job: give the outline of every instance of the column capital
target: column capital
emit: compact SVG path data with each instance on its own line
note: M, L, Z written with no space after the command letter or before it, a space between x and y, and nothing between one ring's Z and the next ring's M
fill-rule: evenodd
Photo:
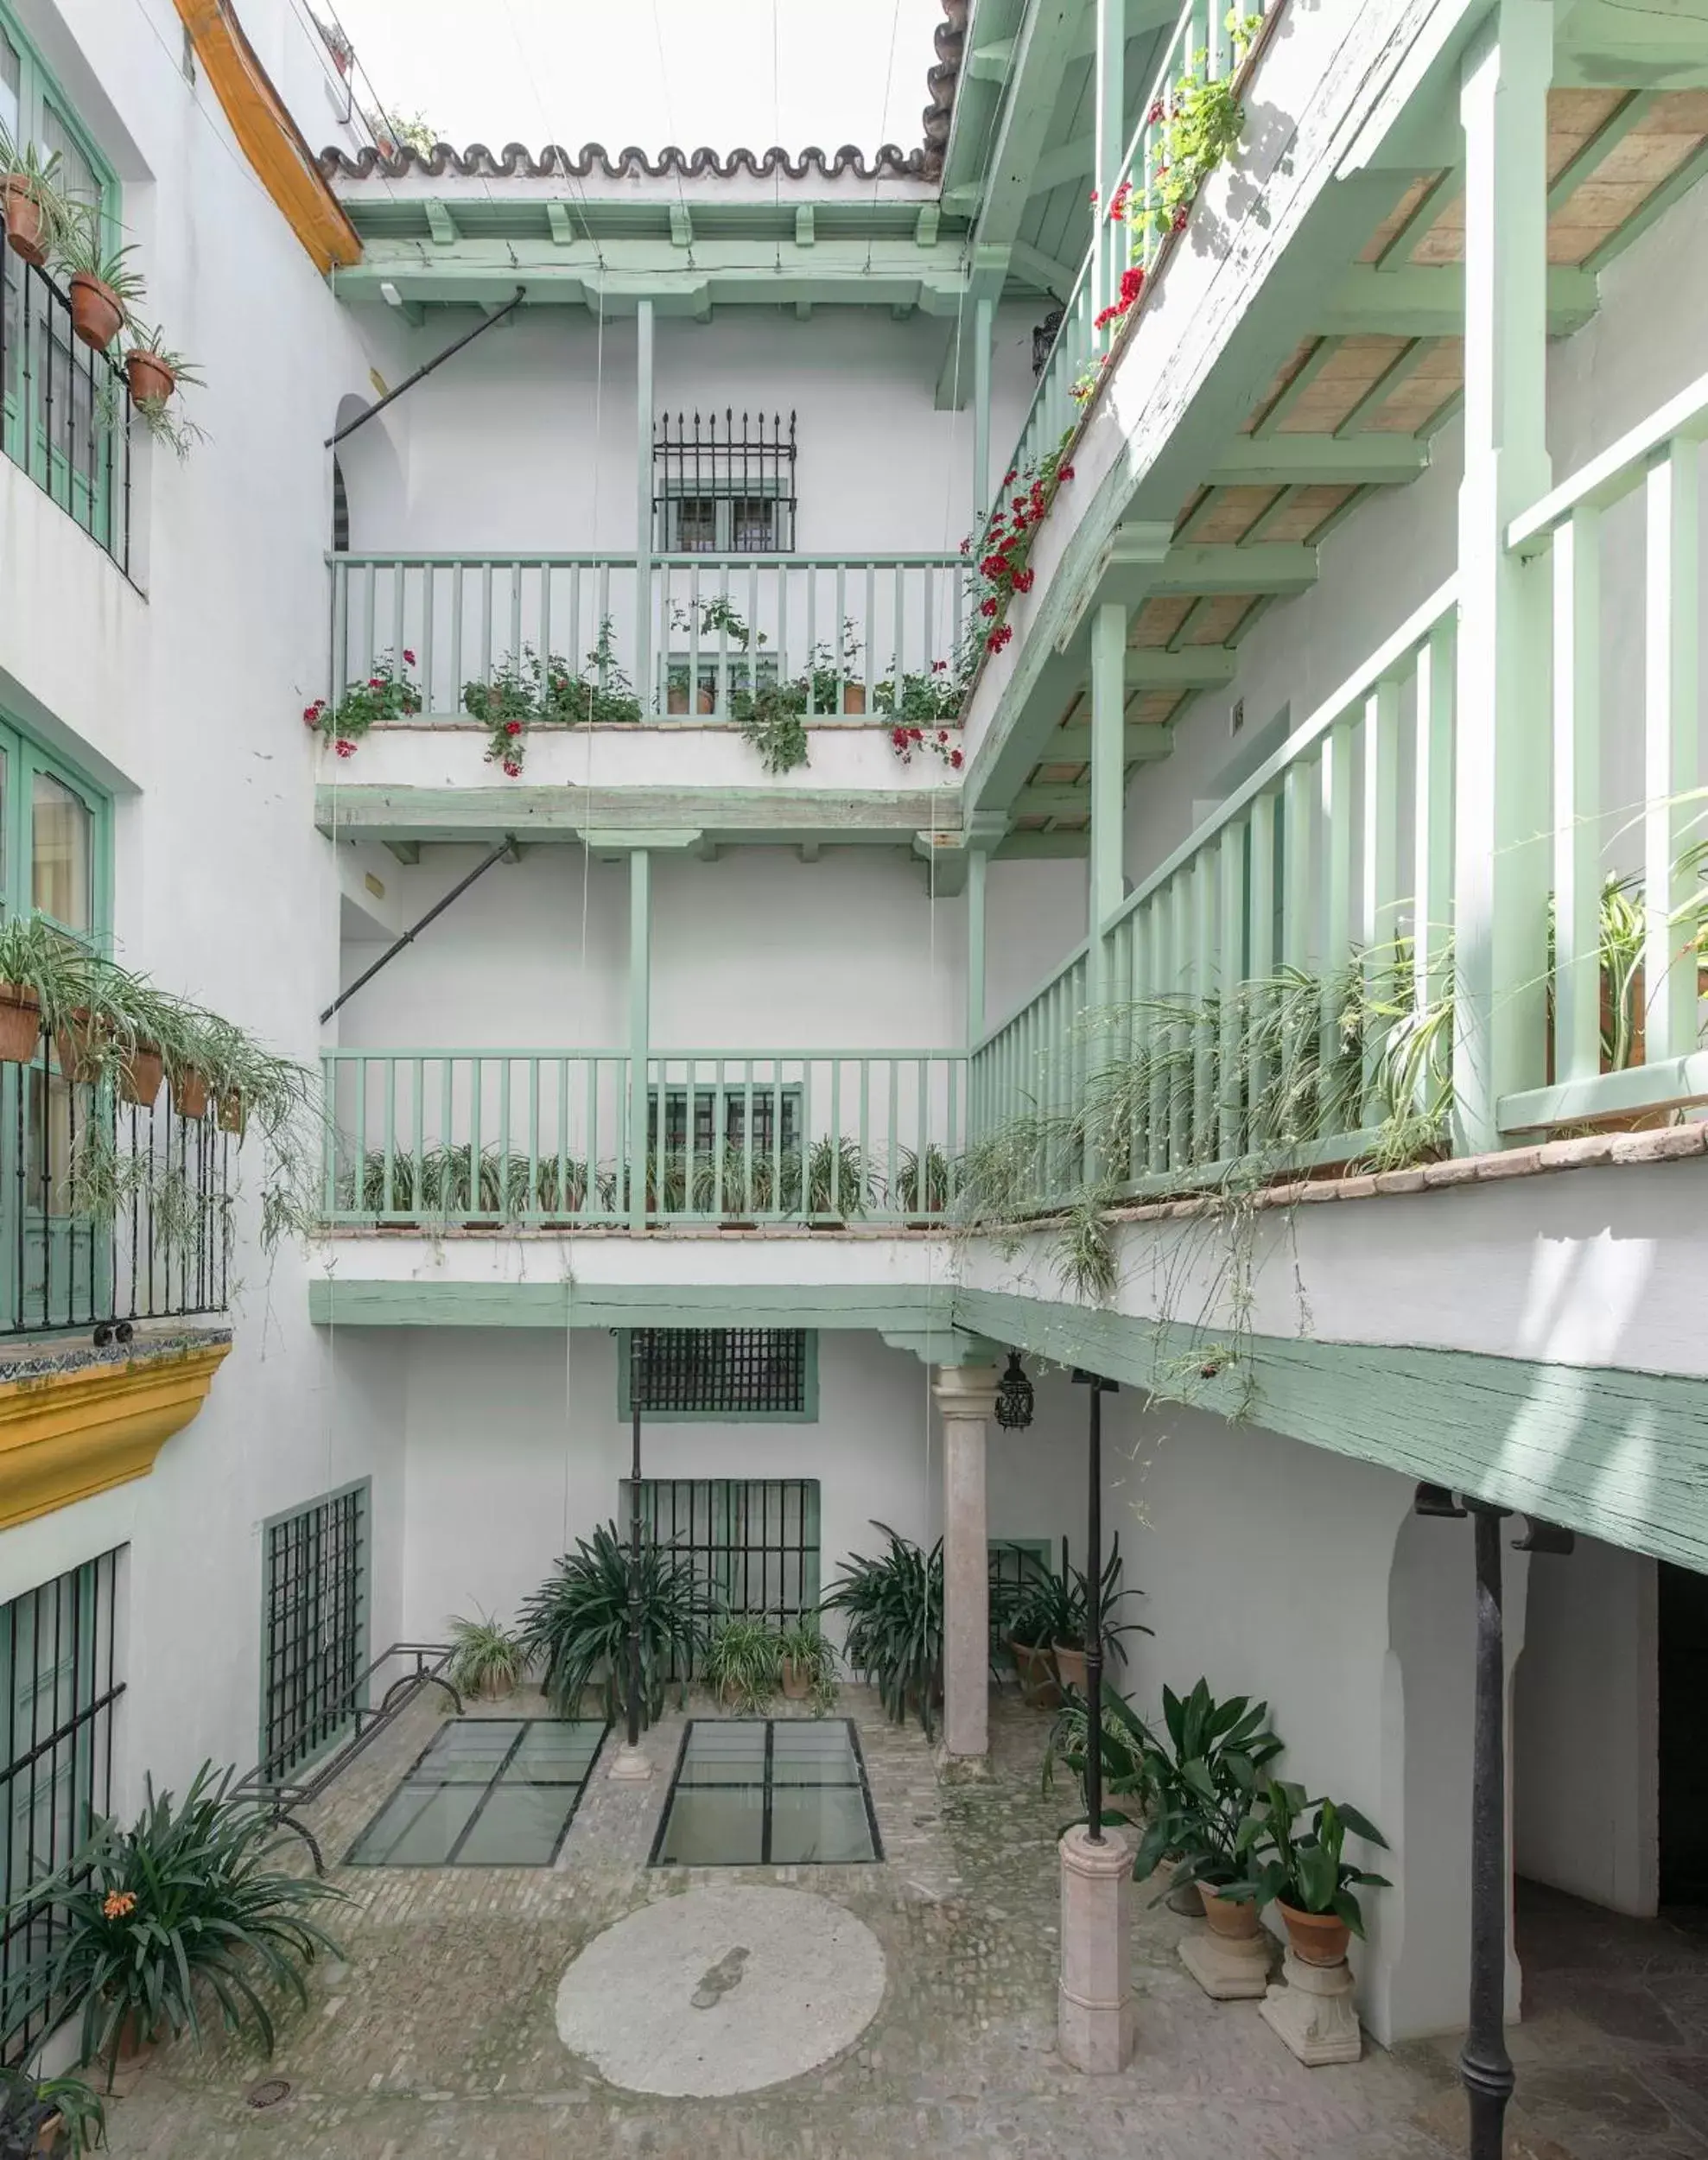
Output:
M987 1420L994 1415L999 1374L995 1363L981 1364L939 1365L936 1369L931 1388L941 1414L946 1418Z

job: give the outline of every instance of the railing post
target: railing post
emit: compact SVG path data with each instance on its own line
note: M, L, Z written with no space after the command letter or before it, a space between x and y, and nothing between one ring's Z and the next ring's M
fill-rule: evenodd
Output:
M1086 1002L1097 1033L1086 1043L1085 1068L1088 1078L1109 1061L1114 1039L1107 1029L1106 1009L1114 999L1107 926L1124 899L1123 848L1127 609L1120 601L1101 604L1093 617L1091 637L1091 726L1090 820ZM1086 1176L1095 1183L1106 1174L1109 1166L1093 1159L1095 1144L1088 1138Z
M655 711L652 646L653 450L654 317L652 300L642 297L637 306L637 378L636 398L637 510L635 619L635 683L644 719Z
M975 301L973 365L974 435L972 530L988 517L994 506L990 480L990 377L994 302L989 295L981 296Z
M1108 213L1124 150L1125 45L1127 33L1125 0L1097 0L1094 129L1094 182L1097 194L1092 227L1092 310L1094 316L1112 302L1117 281L1110 276L1114 235L1126 228L1111 225Z
M635 848L630 856L630 907L629 970L630 989L628 1161L630 1225L635 1230L645 1229L647 1219L650 1024L650 854L644 848ZM659 1132L663 1134L664 1104L661 1092Z
M1542 1083L1546 1051L1546 901L1551 816L1547 716L1541 693L1547 670L1546 571L1533 572L1504 544L1508 521L1548 490L1551 467L1546 444L1547 98L1552 68L1552 10L1547 0L1501 0L1462 66L1460 106L1466 157L1464 471L1458 515L1460 625L1457 649L1455 941L1457 986L1454 1077L1457 1147L1473 1153L1499 1146L1498 1103L1506 1092Z
M967 1043L969 1052L985 1032L986 987L987 881L987 858L983 849L975 848L968 853L967 868Z

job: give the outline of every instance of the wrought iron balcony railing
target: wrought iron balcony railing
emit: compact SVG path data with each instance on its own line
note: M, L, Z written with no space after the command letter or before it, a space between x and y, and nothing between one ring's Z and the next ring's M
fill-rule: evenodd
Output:
M128 392L123 372L110 357L83 344L73 333L69 299L51 277L7 247L0 246L0 448L111 556L119 569L129 575L131 477Z

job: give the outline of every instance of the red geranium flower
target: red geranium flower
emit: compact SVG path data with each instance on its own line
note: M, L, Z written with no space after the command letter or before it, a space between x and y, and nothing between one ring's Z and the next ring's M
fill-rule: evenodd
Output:
M1013 582L1015 591L1024 594L1031 590L1035 581L1035 572L1029 568L1015 573Z
M1072 480L1075 476L1075 468L1070 465L1064 465L1059 468L1057 477L1059 481L1065 482Z
M939 658L933 661L931 664L931 672L935 673L946 671L948 664L945 660Z
M994 618L998 612L999 604L995 597L987 597L981 604L980 613L988 618Z
M406 648L403 652L402 658L405 665L412 667L416 664L416 656L413 651Z
M1011 467L1004 477L1003 486L1013 485L1017 476L1018 468Z
M938 728L937 739L939 743L947 743L948 740L947 729Z
M917 742L923 740L923 730L916 725L908 728L908 735L911 741Z
M506 759L503 763L503 770L508 777L517 777L522 770L520 764L511 759Z
M956 748L950 751L949 761L952 769L960 769L963 764L963 754L961 749Z
M1175 213L1172 224L1172 230L1177 232L1184 231L1188 221L1188 212L1186 207L1183 206Z
M335 751L338 757L346 759L354 754L357 746L354 741L347 739L339 739L335 744Z
M1013 632L1011 626L1005 623L1000 625L990 632L987 639L987 649L993 653L1000 651L1012 640Z
M514 737L522 732L522 723L517 720L513 719L505 723L505 732L507 735Z
M1165 107L1162 100L1157 100L1152 105L1147 114L1147 124L1152 125L1159 124L1165 117Z

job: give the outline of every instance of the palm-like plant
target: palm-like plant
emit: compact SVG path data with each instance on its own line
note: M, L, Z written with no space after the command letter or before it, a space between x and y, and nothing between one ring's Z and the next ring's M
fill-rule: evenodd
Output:
M73 2160L105 2143L105 2110L100 2097L86 2082L74 2077L40 2078L15 2067L0 2066L0 2160L35 2160L43 2153L64 2153Z
M943 1555L941 1538L929 1552L881 1522L873 1523L889 1541L886 1552L875 1560L852 1553L844 1570L824 1598L824 1606L849 1615L844 1652L850 1665L871 1680L890 1719L900 1725L915 1708L928 1738L933 1737L943 1677Z
M614 1522L600 1525L559 1561L544 1584L524 1602L519 1616L521 1638L527 1655L543 1668L542 1685L548 1699L561 1716L577 1716L584 1691L597 1679L602 1680L606 1713L613 1716L624 1696L629 1645L630 1552ZM640 1552L638 1610L643 1717L649 1722L661 1713L670 1670L679 1675L679 1699L686 1699L686 1679L704 1647L707 1614L705 1599L689 1561L672 1548L644 1539Z
M253 1802L231 1793L232 1773L204 1763L180 1801L148 1786L145 1805L133 1826L98 1818L89 1839L59 1874L31 1887L14 1907L54 1906L67 1922L63 1938L22 2001L5 2005L9 2037L45 2002L58 2002L80 2018L80 2060L114 2062L126 2031L145 2040L164 2029L203 2041L201 1989L213 1996L228 2031L251 2025L270 2055L276 2028L266 1991L280 1988L307 2005L302 1971L318 1954L340 1954L308 1909L346 1894L323 1880L289 1874L266 1865L277 1830Z

